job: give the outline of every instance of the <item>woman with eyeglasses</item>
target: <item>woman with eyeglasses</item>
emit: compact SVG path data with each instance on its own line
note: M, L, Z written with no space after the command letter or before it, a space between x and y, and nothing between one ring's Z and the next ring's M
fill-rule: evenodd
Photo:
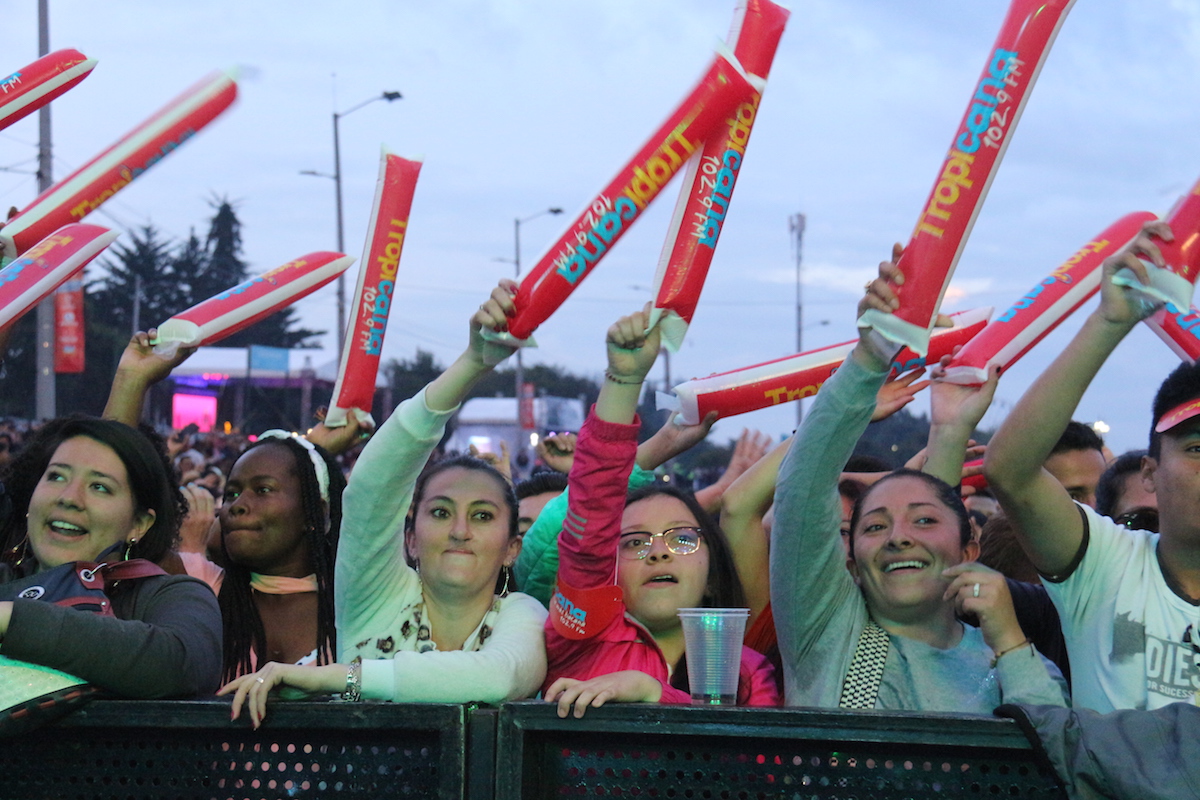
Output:
M659 351L660 336L656 327L647 332L648 313L644 311L619 319L607 333L608 368L598 400L580 433L570 477L569 513L559 540L559 572L546 629L548 671L544 692L546 700L557 703L559 716L582 717L588 708L610 702L690 703L680 607L744 607L743 593L724 534L690 495L671 487L653 485L625 497L627 482L635 458L639 425L636 410L642 384ZM772 667L761 654L743 647L737 702L743 705L779 705Z

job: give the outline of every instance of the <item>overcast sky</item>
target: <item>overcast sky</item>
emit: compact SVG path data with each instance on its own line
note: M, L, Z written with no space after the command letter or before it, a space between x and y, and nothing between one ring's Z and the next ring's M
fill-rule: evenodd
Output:
M522 259L527 268L644 141L700 75L729 27L735 0L610 0L600 3L524 0L209 2L51 0L51 48L75 47L100 62L90 77L53 104L55 176L61 179L213 68L242 67L241 98L225 115L106 204L88 220L122 229L151 223L176 240L205 225L214 197L232 198L244 223L245 255L255 273L335 243L333 181L299 174L302 170L333 171L331 116L387 89L403 92L403 101L373 103L341 120L347 252L360 256L382 143L403 156L424 155L384 357L409 358L420 346L446 364L462 349L467 317L499 277L512 271L513 220L558 205L568 214L529 221L522 229ZM908 239L1008 7L1004 0L795 0L696 321L670 368L676 382L796 353L796 270L787 218L803 212L809 220L804 245L805 349L854 338L854 309L863 283L894 241ZM1200 176L1200 5L1193 0L1080 0L1060 31L960 262L949 310L991 305L1001 311L1117 217L1137 209L1161 213ZM541 348L526 357L594 375L603 368L602 336L609 322L646 301L677 187L675 183L537 335ZM1120 348L1078 410L1079 419L1108 421L1114 450L1144 446L1153 389L1178 360L1151 332L1139 328ZM1079 325L1083 311L1006 374L985 425L994 425ZM5 7L5 75L37 57L36 1L14 0ZM36 154L36 117L0 132L0 166L32 171ZM719 438L733 436L746 424L780 435L795 426L793 406L719 422ZM332 286L298 305L306 326L326 329L331 359L336 305ZM36 193L32 174L0 172L0 205L24 206Z

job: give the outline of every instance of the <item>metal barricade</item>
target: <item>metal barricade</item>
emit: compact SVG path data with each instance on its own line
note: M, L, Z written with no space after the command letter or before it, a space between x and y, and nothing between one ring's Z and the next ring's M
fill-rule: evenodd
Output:
M347 704L311 702L271 703L269 716L257 732L242 721L230 722L228 700L207 702L95 701L56 723L0 744L0 798L160 799L165 798L463 798L466 754L466 707L455 705Z
M589 710L583 719L558 719L555 707L544 702L507 703L499 713L497 753L497 800L576 797L673 798L692 800L742 800L830 798L872 800L891 798L1064 798L1053 774L1038 765L1028 741L1012 721L948 714L904 714L793 709L699 708L663 705L621 705Z

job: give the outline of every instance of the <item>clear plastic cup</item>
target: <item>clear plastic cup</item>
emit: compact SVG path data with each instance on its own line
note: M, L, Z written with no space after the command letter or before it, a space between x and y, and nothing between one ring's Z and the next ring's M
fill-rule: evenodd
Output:
M694 705L736 704L736 699L745 626L750 612L744 608L682 608L678 610L684 632L688 678Z

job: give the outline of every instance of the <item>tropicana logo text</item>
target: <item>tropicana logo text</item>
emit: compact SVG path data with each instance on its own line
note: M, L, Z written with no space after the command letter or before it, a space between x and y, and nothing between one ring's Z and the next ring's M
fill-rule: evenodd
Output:
M695 112L679 123L653 155L643 164L634 168L630 180L612 204L610 210L600 215L588 232L580 231L576 233L578 247L569 244L555 259L556 271L569 283L574 285L585 275L588 269L602 257L612 242L620 236L626 226L635 220L697 148L698 144L687 139L683 134L691 124L695 116Z
M998 150L1011 120L1015 118L1011 108L1000 108L1013 99L1004 87L1015 87L1021 64L1016 51L997 49L992 58L987 74L980 82L965 121L965 128L957 138L949 153L942 173L923 216L916 229L941 239L945 232L945 224L951 217L951 208L959 199L961 192L972 188L975 182L970 178L971 168L981 144Z
M406 220L392 219L385 235L384 252L376 258L379 269L379 281L375 287L364 286L363 299L359 312L358 334L360 338L359 347L365 355L380 356L392 297L394 293L395 279L405 236Z
M715 249L745 151L754 122L760 96L756 92L751 100L739 106L734 117L729 120L729 134L725 143L726 149L720 160L718 169L715 156L711 162L706 159L701 170L710 175L709 168L713 168L714 178L701 178L701 188L711 188L711 192L700 201L708 208L705 213L695 212L700 219L696 225L696 234L700 245Z

